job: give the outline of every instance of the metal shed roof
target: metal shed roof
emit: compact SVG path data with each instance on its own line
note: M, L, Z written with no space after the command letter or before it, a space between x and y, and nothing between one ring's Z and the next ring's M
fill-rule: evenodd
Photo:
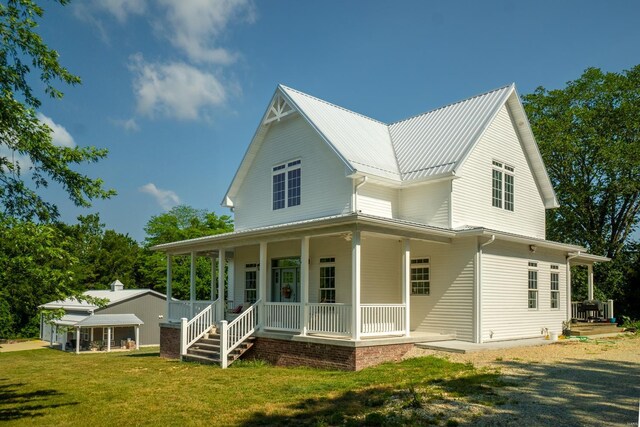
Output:
M80 327L91 327L114 326L131 326L144 324L145 323L133 314L99 314L85 317L84 319L78 322L75 326Z

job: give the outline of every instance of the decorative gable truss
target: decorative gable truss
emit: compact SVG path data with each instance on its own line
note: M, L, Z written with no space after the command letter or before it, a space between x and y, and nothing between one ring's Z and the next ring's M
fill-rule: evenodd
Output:
M280 93L277 93L268 109L267 113L264 119L262 124L265 125L269 124L275 121L279 121L283 118L287 116L296 112L296 110L290 106Z

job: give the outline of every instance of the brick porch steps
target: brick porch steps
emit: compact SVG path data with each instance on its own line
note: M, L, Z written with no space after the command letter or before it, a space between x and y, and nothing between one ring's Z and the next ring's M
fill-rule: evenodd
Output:
M617 324L605 323L579 323L571 325L571 329L570 336L586 336L602 334L608 334L613 333L622 332L622 328L618 328Z
M213 328L212 331L196 342L187 350L187 354L182 357L183 360L205 364L220 364L220 337ZM229 365L239 358L248 350L252 347L255 339L254 337L249 337L229 354L227 359Z

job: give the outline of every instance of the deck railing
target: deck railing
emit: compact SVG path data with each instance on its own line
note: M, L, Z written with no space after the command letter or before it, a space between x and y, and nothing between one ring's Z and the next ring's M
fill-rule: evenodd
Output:
M220 356L221 366L224 370L228 365L228 354L232 351L246 339L254 333L258 324L258 311L261 304L261 300L258 300L235 319L228 323L224 320L221 321L219 329L220 337Z
M406 332L405 323L405 304L362 304L360 308L361 310L361 336L390 335L403 334Z
M186 318L181 318L181 344L180 349L181 355L186 355L189 347L208 332L215 323L216 313L217 301L210 302L208 306L200 311L197 315L190 320Z
M267 329L286 331L300 331L300 303L265 302L263 303L264 311L264 323L263 327Z
M571 319L585 320L589 319L588 318L588 312L579 312L579 305L583 302L578 302L572 301L571 306ZM613 300L608 300L604 302L603 312L603 316L606 320L614 317Z
M351 305L334 303L328 304L321 304L312 303L307 304L308 310L308 326L307 331L310 333L319 333L337 335L345 335L347 336L351 334Z
M183 318L191 319L207 307L214 303L214 301L206 300L198 300L194 301L184 300L171 300L169 304L168 320L173 321L179 321Z

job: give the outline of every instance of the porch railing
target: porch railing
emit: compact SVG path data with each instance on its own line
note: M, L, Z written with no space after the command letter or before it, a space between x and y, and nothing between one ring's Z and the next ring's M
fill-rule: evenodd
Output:
M228 364L228 354L232 351L247 338L254 333L258 324L258 311L261 304L261 300L258 300L235 319L228 323L224 320L221 321L219 330L220 336L220 359L222 368L226 368Z
M361 304L361 336L389 335L404 334L406 330L405 325L405 311L406 309L404 304Z
M337 335L351 335L351 305L334 303L330 304L326 304L308 303L308 326L307 331L310 333L321 333Z
M264 314L264 328L275 330L288 331L300 331L300 303L263 302Z
M578 308L582 302L578 302L572 301L571 306L571 319L586 320L588 319L588 312L580 312ZM614 317L613 300L608 300L604 302L603 315L604 319L609 319Z
M197 315L190 320L183 317L181 320L181 345L180 347L181 355L186 355L189 347L208 332L214 324L217 317L216 315L217 301L210 302L208 306L200 311Z
M214 303L214 301L206 300L198 300L194 301L182 300L173 300L169 302L168 320L173 321L179 321L183 318L191 319L209 306Z

